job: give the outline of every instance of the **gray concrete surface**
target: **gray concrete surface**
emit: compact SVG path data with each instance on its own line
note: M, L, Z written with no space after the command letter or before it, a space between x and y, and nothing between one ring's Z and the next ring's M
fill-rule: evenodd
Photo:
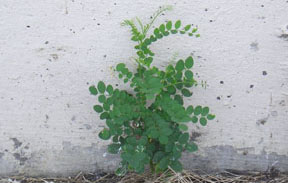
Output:
M199 39L176 36L163 39L151 47L156 54L154 64L161 67L167 65L176 52L179 58L184 58L190 55L194 56L195 64L194 71L199 80L207 81L207 89L199 87L193 89L193 97L184 103L208 105L217 116L215 121L209 123L206 128L191 124L190 128L193 138L199 145L199 152L182 157L186 168L201 168L210 171L220 171L226 169L251 170L266 170L272 166L282 171L288 171L288 24L288 2L284 0L237 0L233 1L225 0L206 1L200 0L190 1L186 0L174 1L170 0L152 1L128 0L124 1L78 0L2 0L0 4L0 176L20 174L53 176L58 175L70 175L82 171L112 170L118 163L118 157L107 154L105 150L108 143L98 139L97 135L104 125L92 108L96 101L88 92L88 86L102 80L123 88L127 87L117 79L111 68L119 62L126 62L129 68L135 69L135 65L130 58L135 56L129 30L120 26L120 22L137 16L147 22L150 16L162 5L173 5L174 10L163 14L155 24L159 25L164 21L181 19L184 24L192 23L198 26L201 35Z

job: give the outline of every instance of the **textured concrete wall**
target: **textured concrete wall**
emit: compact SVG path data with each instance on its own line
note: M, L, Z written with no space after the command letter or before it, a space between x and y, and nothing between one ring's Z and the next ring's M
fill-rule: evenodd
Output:
M97 100L88 94L88 86L100 80L125 87L113 74L111 67L120 61L125 62L132 70L136 66L129 58L135 54L128 29L121 27L120 21L138 16L149 22L149 17L162 5L172 4L175 10L163 14L156 23L157 26L164 21L181 19L183 23L198 25L201 38L197 39L184 36L176 36L163 39L151 47L156 54L155 65L166 65L176 52L180 59L192 54L196 62L194 72L198 74L199 80L207 81L207 89L199 87L194 89L194 96L185 103L208 105L218 117L205 128L191 124L191 133L200 147L199 153L184 155L186 168L201 168L205 170L220 171L224 169L253 170L266 170L273 165L281 171L288 171L288 18L288 0L251 0L180 1L164 0L160 1L116 0L111 1L89 0L1 0L0 5L0 175L18 174L41 175L65 175L83 171L93 171L101 169L113 169L119 158L105 153L106 144L99 140L97 134L104 125L92 109Z

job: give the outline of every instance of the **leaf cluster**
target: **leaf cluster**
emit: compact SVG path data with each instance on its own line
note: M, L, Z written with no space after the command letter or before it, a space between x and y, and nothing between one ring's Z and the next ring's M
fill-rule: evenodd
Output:
M215 118L215 115L211 114L208 106L192 106L184 107L184 97L192 97L191 87L195 86L197 83L191 70L194 64L194 59L190 56L185 59L179 59L175 65L169 65L163 70L151 65L155 55L149 47L153 43L167 36L179 33L198 37L197 28L193 28L190 24L183 26L180 20L173 23L170 21L155 28L150 36L147 35L149 29L156 18L162 11L158 11L153 20L148 24L144 26L138 18L137 20L141 29L140 31L133 21L127 20L122 24L131 27L133 41L137 42L135 48L138 56L135 60L138 64L137 71L134 73L130 71L124 63L117 64L115 71L118 72L118 76L124 83L128 83L133 92L129 92L126 90L119 90L111 85L107 85L102 81L89 87L90 93L98 97L98 104L94 105L94 110L100 114L100 119L106 121L106 127L99 133L99 137L104 140L112 139L112 143L108 147L108 151L113 154L120 154L122 159L121 165L116 171L117 175L122 175L131 170L141 174L147 165L150 165L151 170L156 173L165 171L169 167L178 172L182 170L182 165L179 160L183 151L193 152L198 150L196 143L190 141L188 130L188 123L199 123L203 126L207 126L207 121Z

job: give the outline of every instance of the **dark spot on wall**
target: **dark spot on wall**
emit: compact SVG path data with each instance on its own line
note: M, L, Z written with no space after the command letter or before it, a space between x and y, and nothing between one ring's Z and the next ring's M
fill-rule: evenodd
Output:
M45 44L48 44L49 42L50 41L45 41Z
M255 86L253 85L251 83L250 88L253 88Z
M92 126L88 124L84 124L85 128L88 130L92 129Z
M115 86L118 86L118 84L115 84Z
M71 120L74 121L76 120L76 116L72 116Z
M228 95L227 98L231 98L232 96L233 95Z
M209 20L209 22L213 22L213 20Z
M114 5L117 5L115 2Z
M261 7L264 7L264 5L261 5Z
M22 144L22 142L21 142L16 138L9 138L13 141L14 145L14 149L15 149L19 148Z
M257 122L257 125L261 125L259 124L263 125L268 121L269 115L266 117L262 118L258 120L257 120L256 124Z
M243 151L243 153L242 153L244 156L248 154L248 151Z
M258 43L259 42L253 42L250 44L250 48L254 51L258 51L259 50Z
M47 122L49 119L49 117L46 113L45 118Z
M279 103L280 106L286 106L286 104L285 100L281 100Z
M277 37L288 40L288 34L287 33L283 33L279 36Z
M267 71L262 71L262 75L265 76L267 75Z
M218 95L217 100L220 100L222 98L219 96Z
M198 139L201 135L201 133L197 132L192 132L190 139L192 141L197 141L197 137Z
M206 13L208 10L206 7L205 9Z
M224 81L220 81L220 84L224 84Z
M22 156L18 153L13 153L14 158L19 161L20 161L20 165L24 165L25 163L28 159L27 157Z
M58 58L58 54L50 54L50 55L54 60L58 60L59 56Z
M28 28L30 28L30 25L25 26Z
M260 140L258 143L259 144L263 143L264 139L262 136Z

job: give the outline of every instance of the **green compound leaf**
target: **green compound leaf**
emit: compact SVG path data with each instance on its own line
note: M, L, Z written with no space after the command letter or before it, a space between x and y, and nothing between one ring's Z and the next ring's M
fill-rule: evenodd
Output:
M167 30L171 30L172 26L172 21L168 21L166 24L166 28Z
M193 79L193 72L189 70L186 70L185 73L185 77L190 80Z
M99 92L103 94L105 91L106 87L103 81L99 81L97 87L99 91Z
M155 28L154 30L154 34L157 35L160 33L158 28Z
M103 140L107 140L111 137L110 132L108 129L105 129L101 131L98 136Z
M168 33L170 32L167 31L163 32L164 37L165 36L168 36L170 34Z
M187 131L188 130L188 126L183 124L180 124L179 127L180 130Z
M148 134L150 138L154 138L155 139L159 137L159 133L156 129L152 129L149 133L150 134Z
M202 113L202 107L200 106L196 106L194 112L195 115L198 115Z
M175 95L174 98L174 100L178 102L179 104L183 105L184 103L183 98L179 95Z
M122 70L125 69L125 64L123 63L119 63L118 65L117 63L116 70L116 71L120 72L124 71Z
M215 117L216 116L212 114L208 114L207 117L208 120L213 120Z
M181 80L183 73L182 75L182 71L177 71L177 73L175 75L175 79L177 80Z
M166 127L162 128L160 130L160 135L167 136L171 135L173 132L170 128Z
M190 55L185 61L185 67L188 69L192 68L194 64L194 61L192 57Z
M175 34L179 31L175 30L171 30L172 35L173 34Z
M92 108L98 113L104 112L103 111L103 110L102 106L98 105L96 105Z
M193 28L192 30L192 34L193 33L197 32L198 28Z
M167 89L168 93L173 95L174 94L176 93L176 88L173 86L168 86Z
M163 24L161 24L159 28L160 32L164 33L165 31L165 25Z
M175 24L175 29L179 29L181 25L181 20L177 20Z
M93 86L95 85L91 86L90 85L89 90L92 95L97 95L98 93L98 92L95 86Z
M194 110L193 106L191 105L187 107L186 111L188 114L192 114Z
M106 98L105 95L101 95L98 97L98 101L101 103L102 103L106 102Z
M170 166L173 170L177 172L181 172L183 169L182 165L177 159L176 161L172 161L170 164Z
M127 74L127 78L130 78L128 79L132 78L133 74L132 72L128 72Z
M111 144L109 145L108 146L108 152L112 154L117 154L119 152L119 148L122 146L119 144Z
M167 157L162 158L161 161L156 165L162 170L164 170L168 167L169 163L169 158Z
M178 139L178 142L181 144L186 144L189 138L189 134L188 133L184 133L180 135Z
M159 137L159 142L162 144L167 144L169 140L167 136L163 135Z
M192 94L188 89L184 88L181 90L181 92L185 97L189 97L193 95Z
M103 104L103 108L105 111L109 111L110 110L110 106L107 102Z
M194 143L190 143L188 144L187 142L185 149L186 147L186 151L187 150L190 152L194 152L198 150L198 146Z
M204 107L202 110L202 111L201 115L204 116L206 116L209 112L209 107Z
M152 57L149 57L144 59L145 65L147 65L149 68L151 64L153 60L153 58Z
M197 123L198 121L198 120L197 116L193 116L191 120L193 123Z
M191 27L191 24L189 24L185 26L184 29L185 31L189 31Z
M157 151L154 155L153 157L153 161L154 163L158 163L163 157L164 155L165 157L165 153L161 151Z
M111 95L113 94L113 89L112 85L108 85L106 89L106 90L110 96Z
M183 60L179 60L176 64L175 69L178 71L182 71L184 68L184 61Z
M108 119L109 115L109 113L107 112L103 112L100 116L100 118L101 120Z
M201 117L200 119L200 123L202 126L206 126L207 124L207 119L205 117Z
M175 85L178 90L181 90L183 87L183 83L179 83Z

